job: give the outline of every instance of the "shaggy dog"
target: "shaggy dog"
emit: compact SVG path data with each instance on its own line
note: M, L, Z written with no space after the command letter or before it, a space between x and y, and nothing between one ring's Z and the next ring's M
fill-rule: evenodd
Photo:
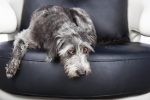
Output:
M91 71L90 65L87 59L90 51L94 51L93 48L95 46L97 37L96 34L95 28L92 21L86 11L80 8L64 8L64 7L48 5L48 6L43 7L34 11L31 19L29 27L18 34L14 42L14 46L12 56L12 58L6 67L6 75L8 78L12 78L16 73L19 66L21 62L22 57L23 57L27 50L27 48L37 48L37 47L46 49L47 50L47 54L48 56L47 61L51 62L54 58L54 57L59 56L61 61L64 65L64 68L65 72L69 78L73 78L78 77L84 75L88 75Z

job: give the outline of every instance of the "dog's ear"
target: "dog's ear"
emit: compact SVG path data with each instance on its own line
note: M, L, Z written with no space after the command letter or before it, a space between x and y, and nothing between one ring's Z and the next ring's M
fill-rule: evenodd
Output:
M57 40L56 45L56 49L58 52L61 48L65 47L63 46L69 43L70 43L71 37L67 35L65 36L57 36L56 39L57 39L56 42Z
M58 52L63 45L65 40L65 39L60 37L55 38L57 39L56 45L56 49Z
M82 39L84 41L88 43L92 46L95 47L97 38L96 37L93 33L89 33L79 32L80 36Z
M90 17L85 10L84 10L80 8L71 8L70 11L71 14L74 22L75 22L78 27L80 31L79 33L82 39L89 43L93 46L95 46L97 38L96 33L96 31L93 23Z

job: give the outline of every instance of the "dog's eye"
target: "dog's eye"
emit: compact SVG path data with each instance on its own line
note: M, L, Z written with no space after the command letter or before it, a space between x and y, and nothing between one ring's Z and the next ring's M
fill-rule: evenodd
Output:
M75 54L75 50L74 49L70 49L69 51L68 49L68 54L70 55L74 55Z
M86 47L83 48L83 53L87 54L89 51L90 50Z

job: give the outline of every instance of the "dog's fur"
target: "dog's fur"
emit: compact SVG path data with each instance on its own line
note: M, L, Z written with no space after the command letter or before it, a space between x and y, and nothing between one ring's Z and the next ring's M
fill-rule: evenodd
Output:
M16 73L19 66L22 58L26 52L28 47L29 48L37 48L37 47L46 49L47 51L48 56L47 61L50 61L49 62L54 59L57 55L60 57L61 61L64 65L65 72L69 77L70 78L78 77L85 74L89 74L91 71L90 65L87 59L88 56L90 51L94 51L93 48L95 46L97 37L96 34L95 28L92 21L89 16L83 9L79 8L66 8L58 6L55 6L49 5L36 10L33 13L29 27L18 34L14 42L14 46L11 61L7 64L6 71L6 75L8 78L12 78Z

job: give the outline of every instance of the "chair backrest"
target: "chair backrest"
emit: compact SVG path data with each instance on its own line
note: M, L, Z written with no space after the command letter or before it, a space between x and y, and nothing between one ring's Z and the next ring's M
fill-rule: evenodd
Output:
M127 38L124 40L128 40L128 28L127 9L127 0L25 0L24 5L22 18L21 25L21 30L26 28L28 27L32 12L36 9L42 6L47 5L58 5L66 7L80 7L86 10L90 15L93 21L96 28L97 33L98 37L101 41L102 39L106 40L113 39L118 39Z

